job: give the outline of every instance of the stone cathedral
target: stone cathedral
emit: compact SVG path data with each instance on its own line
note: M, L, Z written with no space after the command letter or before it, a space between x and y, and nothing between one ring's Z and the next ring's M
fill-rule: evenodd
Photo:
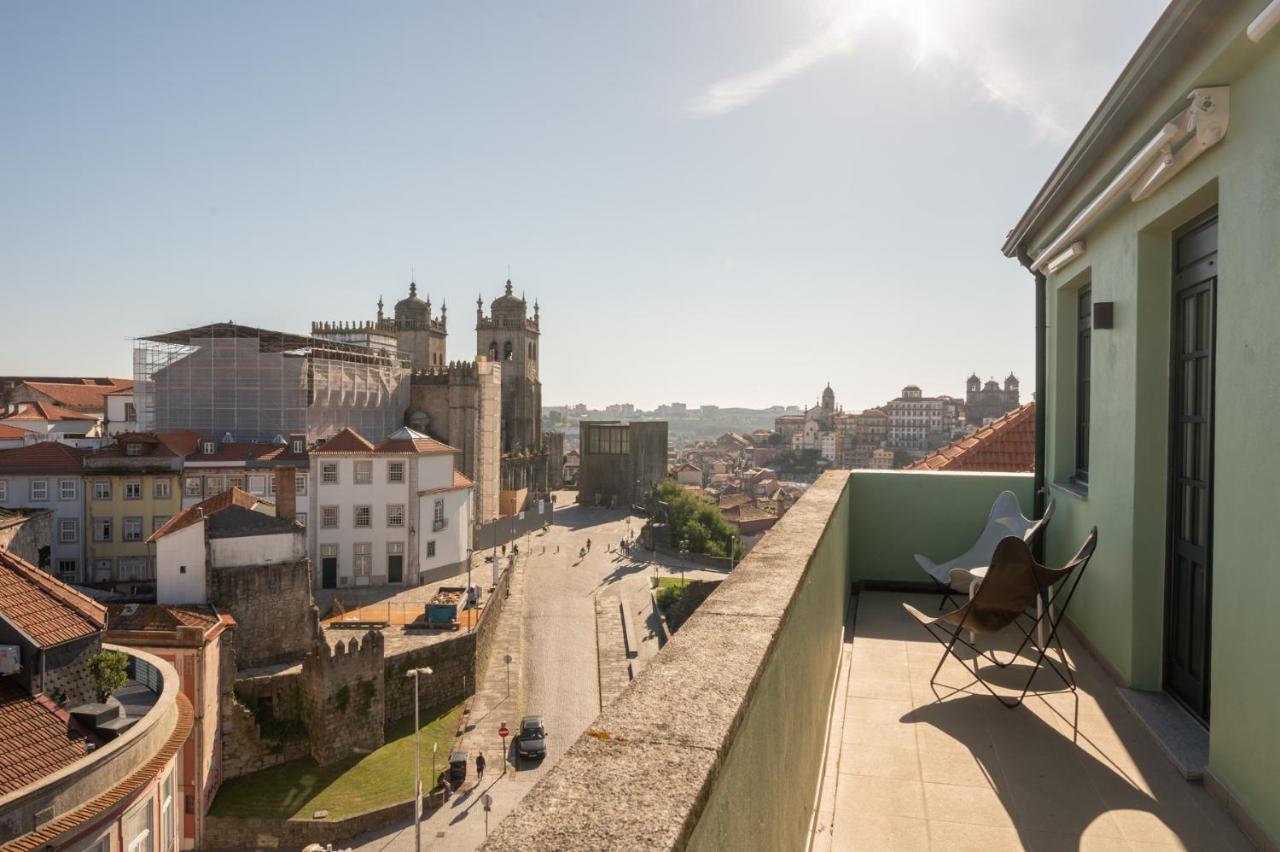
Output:
M406 424L460 450L459 469L475 483L476 519L480 523L521 511L554 488L563 453L563 436L541 432L541 388L538 365L540 353L539 307L535 301L531 318L525 298L514 296L512 282L507 280L504 294L491 302L487 318L482 297L477 300L475 360L449 362L446 358L447 308L442 302L439 317L433 315L429 294L425 300L418 297L416 283L410 283L409 295L395 304L392 317L385 317L380 297L375 321L312 322L312 336L398 351L412 369L409 406L403 417Z

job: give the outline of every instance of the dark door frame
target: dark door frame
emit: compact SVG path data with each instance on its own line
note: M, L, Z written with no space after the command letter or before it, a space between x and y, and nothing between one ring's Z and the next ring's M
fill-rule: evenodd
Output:
M1216 205L1173 232L1171 243L1171 267L1169 367L1168 454L1166 465L1166 517L1164 613L1162 652L1162 669L1166 693L1186 708L1198 722L1209 725L1211 682L1214 511L1213 488L1215 465L1216 373L1218 253L1217 238L1212 259L1198 262L1180 273L1178 269L1178 247L1181 239L1212 221L1218 221L1218 209ZM1205 600L1204 673L1200 709L1191 706L1169 686L1170 674L1174 590L1175 544L1179 520L1174 514L1179 505L1179 452L1182 448L1178 418L1183 397L1177 364L1180 353L1178 320L1179 296L1185 290L1211 279L1209 293L1210 327L1208 401L1206 408L1206 477L1209 497L1205 511ZM1212 274L1206 277L1199 267L1202 263L1212 268Z
M336 556L321 556L322 589L333 589L337 587L337 581L338 569ZM333 583L331 585L326 582L328 575L327 567L330 562L332 562L333 570Z

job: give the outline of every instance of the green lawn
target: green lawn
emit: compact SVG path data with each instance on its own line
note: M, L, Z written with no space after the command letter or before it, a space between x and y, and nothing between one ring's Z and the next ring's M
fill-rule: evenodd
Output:
M385 744L375 752L319 767L310 759L296 760L223 783L210 811L213 816L287 818L296 816L309 818L315 810L328 809L331 818L340 819L380 807L411 799L413 794L413 719L406 718L387 727ZM424 709L421 738L422 758L422 778L424 790L431 787L432 741L438 742L437 771L445 765L459 720L462 704Z
M681 588L685 583L678 577L659 577L657 588L661 589L665 587Z

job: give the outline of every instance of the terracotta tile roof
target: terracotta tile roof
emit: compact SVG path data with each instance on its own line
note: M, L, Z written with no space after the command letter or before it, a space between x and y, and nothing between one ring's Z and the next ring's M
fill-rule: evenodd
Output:
M73 811L63 814L36 830L11 841L4 848L6 852L34 852L34 850L54 848L54 841L100 817L104 813L120 805L140 789L154 780L186 742L194 725L194 714L189 699L179 691L176 696L177 718L171 734L153 757L112 788Z
M320 446L313 450L314 453L350 453L369 452L373 450L374 446L350 427L345 427Z
M696 472L701 473L702 469L696 465L688 462L684 462L677 465L672 468L672 472Z
M1035 450L1035 405L1034 400L993 421L972 434L936 450L908 466L907 470L934 470L1012 472L1029 472L1034 470Z
M10 679L0 679L0 753L5 757L0 762L0 795L6 795L35 782L83 758L86 754L86 741L84 735L72 727L67 716L46 699L31 695Z
M25 446L0 450L0 471L12 473L27 472L47 473L52 472L81 472L86 451L56 441L43 441Z
M172 430L156 433L156 437L175 454L181 456L186 456L194 452L197 448L199 437L195 431L189 430Z
M220 617L210 607L188 606L174 606L154 604L127 604L113 603L108 605L108 630L131 631L156 631L171 632L180 627L199 627L206 631L220 624Z
M189 527L201 519L234 506L250 510L261 504L274 505L234 486L229 489L185 509L174 515L147 539L148 544L154 542L168 535Z
M174 458L180 455L168 446L164 440L154 433L122 433L116 436L116 443L106 446L95 452L89 454L88 459L98 460L112 458ZM139 456L131 456L126 453L124 447L128 444L141 444L144 448Z
M461 472L454 470L453 483L454 487L471 487L475 485L474 481L465 476Z
M728 509L748 503L750 498L747 495L738 493L739 494L724 494L719 499L718 506L722 512Z
M306 465L309 461L308 453L294 453L291 447L277 444L251 444L250 461L256 463L264 463L269 462L274 465L285 464L295 464Z
M105 396L109 394L132 389L133 383L132 379L106 379L109 384L100 384L92 380L84 380L77 382L51 382L29 381L22 383L27 387L48 397L58 404L76 408L86 408L100 410L105 409Z
M739 523L772 519L777 517L762 510L750 503L745 503L726 508L721 508L721 514L728 521L732 523Z
M0 423L0 440L21 439L31 434L30 431Z
M7 550L0 549L0 617L28 636L43 649L95 634L104 628L106 611L103 606Z
M38 401L18 403L22 406L21 411L3 418L6 421L33 421L56 422L72 420L81 421L96 421L100 419L95 415L78 412L50 403Z
M380 453L444 454L450 454L459 453L457 449L406 427L397 430L376 446L373 451Z
M212 462L248 462L253 444L247 442L214 442L214 453L203 453L202 446L203 442L197 442L196 450L187 455L186 462L190 465Z

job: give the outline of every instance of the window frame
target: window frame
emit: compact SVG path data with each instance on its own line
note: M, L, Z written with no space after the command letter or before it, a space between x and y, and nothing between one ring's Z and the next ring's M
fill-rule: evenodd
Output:
M1076 353L1075 362L1076 372L1074 384L1075 402L1073 481L1087 487L1089 481L1091 401L1092 344L1092 287L1089 281L1081 286L1076 294Z
M358 459L353 462L353 484L360 485L367 485L372 484L373 478L373 464L372 460L362 460Z
M61 501L72 501L78 499L78 490L77 479L70 479L64 478L59 480L59 495L58 499ZM68 486L70 486L70 492L68 496Z
M352 544L352 577L372 577L372 542L357 542Z
M158 500L167 500L172 499L173 492L171 479L168 477L156 477L153 479L152 498Z
M109 516L105 517L94 517L92 521L93 525L93 541L96 543L112 543L114 540L114 519ZM99 529L99 525L105 525L105 534L100 536Z
M340 526L340 511L337 505L320 506L321 518L320 529L338 529ZM329 522L329 515L332 514L332 523Z
M135 543L144 541L143 524L144 520L142 516L127 516L122 518L122 542L131 543ZM131 526L136 527L136 533L131 533Z
M387 462L387 483L392 484L402 484L406 482L406 463L402 460L393 460ZM393 471L398 471L398 477L393 475Z
M8 479L0 479L0 501L8 501Z
M387 504L385 508L386 510L386 526L389 528L403 528L405 525L405 520L406 508L404 504ZM393 517L393 512L398 512L398 518Z
M29 485L29 499L33 502L48 502L49 496L48 479L31 479ZM37 496L37 486L40 486L41 496Z
M79 533L78 518L60 518L58 521L58 543L63 544L73 544L79 542ZM66 534L70 531L70 537Z
M335 461L333 462L322 462L320 466L321 480L322 484L333 484L335 485L340 483L339 470L339 464Z
M353 508L353 528L362 529L367 529L372 527L372 511L370 505L355 505Z
M143 499L143 480L139 479L128 479L124 481L123 492L123 499L128 500L139 500ZM136 488L136 493L132 494L129 492Z

